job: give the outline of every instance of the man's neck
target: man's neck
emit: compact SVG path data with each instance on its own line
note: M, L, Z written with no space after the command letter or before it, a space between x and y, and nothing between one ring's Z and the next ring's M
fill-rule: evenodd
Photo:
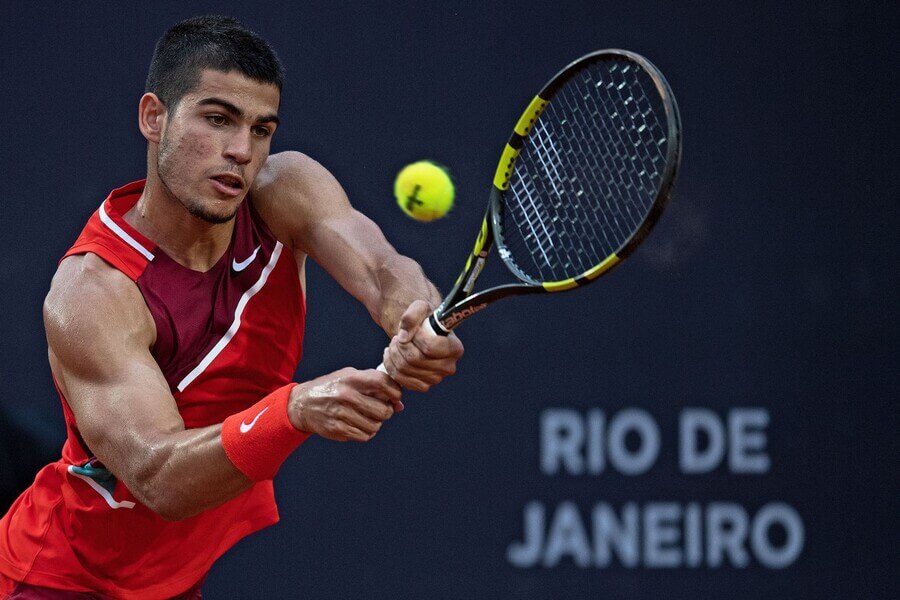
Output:
M182 203L172 195L158 179L150 177L139 200L124 216L125 221L154 243L171 258L183 266L196 271L205 272L212 268L226 251L231 240L234 228L235 219L219 224L213 224L191 215Z

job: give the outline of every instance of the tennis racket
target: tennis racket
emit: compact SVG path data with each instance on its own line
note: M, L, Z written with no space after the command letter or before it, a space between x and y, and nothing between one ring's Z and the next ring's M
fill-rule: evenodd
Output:
M487 210L472 252L451 291L422 326L439 335L447 335L463 321L500 299L518 295L557 293L582 287L608 273L634 252L656 224L670 196L681 158L681 124L674 95L660 71L644 57L629 51L610 49L589 53L564 68L548 82L523 112L501 155L493 180ZM493 246L517 281L473 293L475 284Z

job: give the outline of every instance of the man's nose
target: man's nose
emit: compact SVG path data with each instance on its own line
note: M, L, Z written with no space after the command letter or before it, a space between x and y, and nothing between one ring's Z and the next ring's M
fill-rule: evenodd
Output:
M240 128L235 134L229 137L227 145L225 149L225 156L238 164L245 164L251 161L252 155L252 150L251 131L248 129Z

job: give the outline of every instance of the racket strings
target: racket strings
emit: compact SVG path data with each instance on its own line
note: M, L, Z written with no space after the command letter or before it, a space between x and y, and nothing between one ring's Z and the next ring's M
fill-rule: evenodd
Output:
M588 65L573 76L558 90L534 126L517 159L500 218L501 230L508 257L526 276L538 281L557 281L580 275L620 249L644 223L656 199L665 167L668 144L665 109L654 82L645 71L633 63L621 59L602 61Z

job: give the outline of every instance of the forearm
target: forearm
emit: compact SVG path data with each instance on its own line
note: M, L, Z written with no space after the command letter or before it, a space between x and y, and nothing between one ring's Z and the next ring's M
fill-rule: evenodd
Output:
M288 413L296 383L292 383L277 389L244 411L230 416L222 424L200 429L174 431L162 437L155 438L160 443L149 443L150 452L131 452L139 467L128 471L136 483L136 495L153 510L165 518L175 520L191 516L235 497L250 487L254 481L273 479L282 463L310 434L295 427Z
M438 290L427 278L419 264L407 257L395 253L380 265L375 275L379 292L369 309L373 317L390 337L395 335L402 315L415 300L424 300L436 309L442 299Z
M401 316L415 300L423 300L436 309L441 300L439 292L427 278L417 262L398 253L386 239L376 224L360 213L349 210L339 218L327 219L319 223L309 247L298 249L307 253L330 273L342 287L363 303L373 319L390 337L397 333Z
M185 430L169 434L149 446L136 465L132 475L125 482L138 499L149 508L167 520L178 520L190 517L212 507L217 506L239 495L251 487L253 482L237 469L227 456L222 444L222 424L204 428Z
M299 385L292 383L279 388L246 410L230 416L220 425L170 433L150 454L137 478L136 495L150 508L168 520L176 520L188 517L229 500L249 488L254 482L273 478L283 462L293 450L314 432L330 439L366 441L372 438L400 403L400 389L397 384L375 370L359 371L349 368ZM145 458L149 453L131 453Z

